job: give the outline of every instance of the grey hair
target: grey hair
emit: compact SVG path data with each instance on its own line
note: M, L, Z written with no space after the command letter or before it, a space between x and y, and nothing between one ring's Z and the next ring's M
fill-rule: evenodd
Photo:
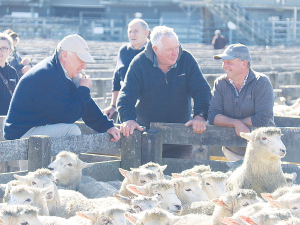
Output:
M65 50L57 50L57 54L59 59L61 58L62 54L62 52ZM76 53L66 51L68 55L72 55Z
M9 44L11 50L12 48L13 50L13 41L11 37L9 37L11 36L5 33L0 33L0 40L7 40Z
M178 37L176 33L174 32L173 28L170 28L166 26L157 26L155 27L154 27L152 32L151 33L150 38L152 45L160 48L161 46L161 41L162 37L166 37L170 39L171 38L176 38L178 42Z
M145 30L149 30L148 24L143 20L141 19L133 19L128 25L128 27L133 24L139 22L141 25Z

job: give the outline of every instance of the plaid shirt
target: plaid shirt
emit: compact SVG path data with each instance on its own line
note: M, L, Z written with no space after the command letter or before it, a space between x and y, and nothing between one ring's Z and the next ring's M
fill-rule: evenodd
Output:
M249 71L244 81L242 86L239 91L237 89L232 79L228 78L230 79L228 79L231 84L233 85L236 95L237 99L239 97L239 93L240 93L242 89L245 85L247 81L248 75L249 77Z

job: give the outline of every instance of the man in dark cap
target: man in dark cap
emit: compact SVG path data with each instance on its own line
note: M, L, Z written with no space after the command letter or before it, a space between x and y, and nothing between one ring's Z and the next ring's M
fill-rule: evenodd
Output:
M218 60L223 59L223 68L226 74L221 76L215 80L208 116L209 123L212 125L228 127L234 127L238 136L241 132L250 132L249 126L259 127L275 125L273 115L274 95L273 88L269 79L266 75L253 71L250 67L251 57L248 49L245 45L239 44L235 44L228 46L222 54L214 56L214 59ZM235 161L243 158L245 148L223 147L223 151L228 160Z

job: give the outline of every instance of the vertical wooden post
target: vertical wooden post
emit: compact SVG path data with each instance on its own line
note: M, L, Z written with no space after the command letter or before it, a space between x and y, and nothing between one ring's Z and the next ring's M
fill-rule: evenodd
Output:
M148 130L142 134L142 164L144 164L151 161L156 163L161 164L162 162L162 143L163 145L162 131L156 130Z
M40 135L38 136L33 136L29 137L28 144L28 171L31 172L35 171L36 169L43 168L47 168L47 167L51 162L51 142L49 137L47 136Z
M122 135L121 140L121 168L128 170L130 170L130 168L136 168L140 166L141 164L141 132L136 130L135 130L133 134L128 137L126 137Z

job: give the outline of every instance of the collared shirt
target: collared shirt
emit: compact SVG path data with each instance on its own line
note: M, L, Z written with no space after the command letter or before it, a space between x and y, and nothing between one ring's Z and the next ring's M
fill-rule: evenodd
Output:
M153 65L154 67L158 67L159 69L159 67L156 56L154 53L154 58L153 63L154 61ZM165 74L173 68L176 68L177 66L177 61L175 64L171 66Z
M141 50L141 49L146 47L148 43L148 41L146 41L146 43L144 45L137 49L133 48L133 47L130 43L130 48L132 48L134 50Z
M239 91L237 89L235 85L233 80L229 78L230 79L228 79L231 84L233 85L236 95L237 99L238 98L240 93L242 89L245 85L247 81L248 75L249 77L249 71L244 81L242 86Z

